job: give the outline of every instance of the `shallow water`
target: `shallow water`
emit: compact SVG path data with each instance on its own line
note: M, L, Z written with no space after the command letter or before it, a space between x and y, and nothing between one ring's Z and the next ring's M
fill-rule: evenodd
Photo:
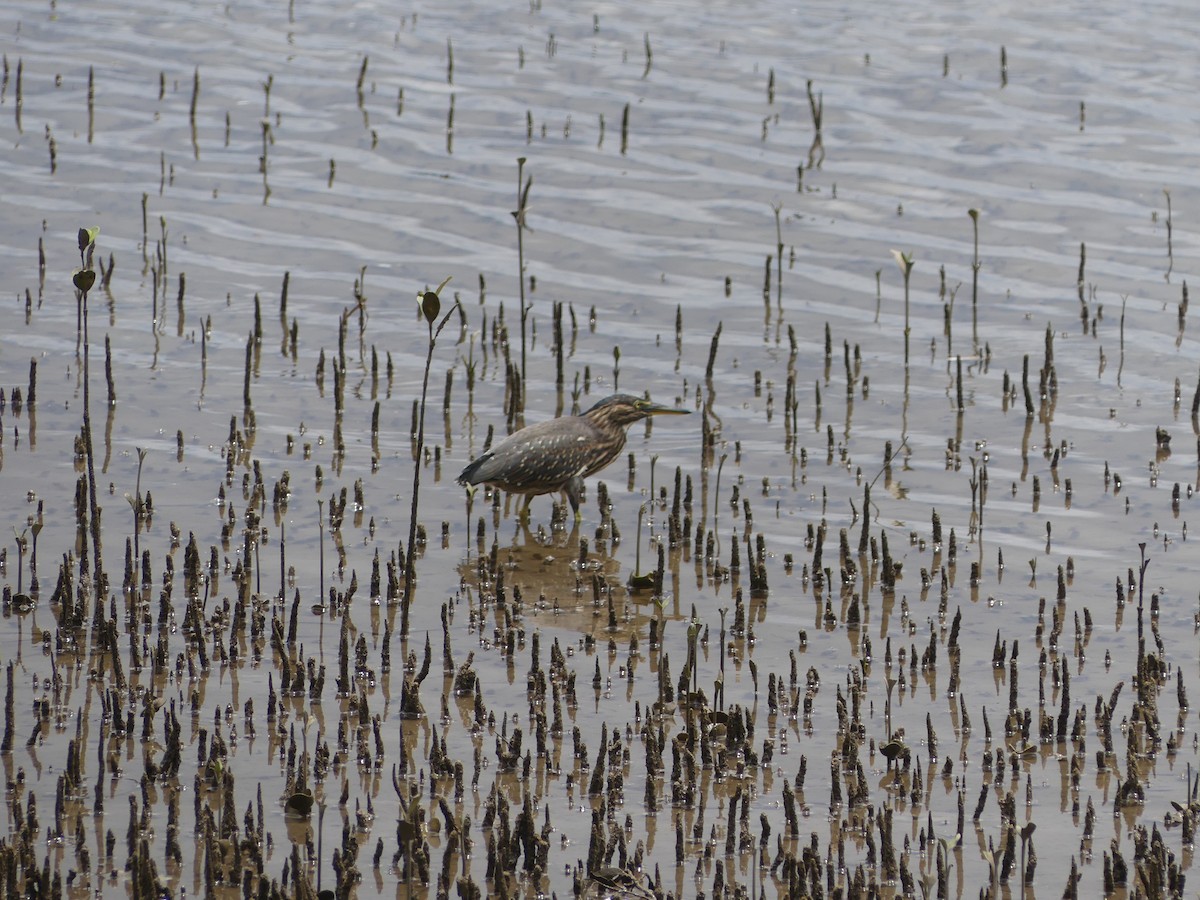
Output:
M604 834L645 845L645 868L679 897L730 885L786 892L748 849L724 853L730 798L747 789L751 848L769 823L768 860L816 844L835 886L888 881L866 839L868 814L893 813L892 837L909 873L936 875L936 839L954 839L961 801L968 818L946 882L948 896L976 896L990 879L983 851L1009 835L997 801L1011 791L1017 828L1035 822L1036 890L1058 897L1075 863L1081 896L1098 894L1113 845L1133 871L1136 828L1157 829L1186 875L1192 861L1171 802L1185 803L1198 732L1172 686L1198 691L1196 570L1186 529L1195 481L1195 342L1179 307L1197 258L1196 110L1187 91L1197 30L1183 7L969 5L948 15L923 4L859 15L830 4L495 6L447 4L397 13L383 6L97 4L0 7L7 77L0 95L0 270L13 302L0 342L2 500L11 520L4 583L28 591L16 540L41 515L34 610L3 609L0 661L13 663L13 751L1 758L11 787L1 818L18 841L14 807L36 800L44 842L69 741L81 740L83 790L64 813L49 865L76 889L124 890L130 796L164 883L176 894L205 890L195 789L220 813L226 789L195 782L209 737L221 733L238 813L263 797L265 876L280 880L295 841L314 884L332 885L331 849L370 802L375 820L358 833L359 896L404 896L391 769L401 763L400 735L430 820L444 816L427 783L434 729L467 773L461 804L449 779L436 787L475 845L455 871L484 886L489 836L480 824L494 784L517 810L532 784L537 825L551 821L546 878L512 888L568 894L601 799L586 796L603 726L620 732L629 766ZM693 409L693 416L631 427L625 458L590 483L579 533L550 532L550 498L536 499L529 533L478 493L469 509L453 477L505 423L505 353L493 330L501 314L520 365L516 227L519 156L532 183L524 244L529 287L526 423L625 389ZM727 636L724 703L753 711L755 752L775 757L740 780L702 771L703 827L693 841L699 807L671 809L670 751L654 815L644 805L646 750L634 717L657 699L660 650L649 645L650 620L662 616L673 685L685 662L692 609L711 635L699 648L697 682L711 700L721 664L721 608L731 624L740 593L754 637ZM51 594L65 553L78 570L75 440L83 421L82 351L70 274L80 264L76 231L94 224L111 284L89 295L90 403L105 560L129 693L123 692L87 621L76 657ZM205 563L217 548L206 613L238 596L232 570L253 565L251 589L287 628L292 596L302 597L292 660L314 658L330 679L317 703L288 697L268 724L268 672L279 690L278 654L174 670L185 653L183 555L191 534ZM322 819L284 820L287 745L337 748L339 717L353 718L334 684L343 621L366 638L370 714L381 716L378 772L349 760L315 788ZM419 511L426 530L407 644L394 605L371 606L370 570L407 544L414 450L409 431L429 338L412 298L449 275L442 311L461 300L433 353ZM1112 714L1118 727L1135 714L1140 544L1146 544L1146 648L1165 664L1157 711L1164 747L1141 744L1145 803L1113 812L1132 745L1120 726L1104 772L1095 702L1125 683ZM557 641L576 675L579 703L526 782L498 770L495 735L521 728L526 751L536 747L526 682L537 632L542 666ZM174 558L164 676L134 671L121 566L137 490L152 493L154 516L137 538L150 559L145 648L155 647L166 556ZM427 718L401 720L402 658L439 642L445 603L454 666L471 653L495 727L472 734L473 702L432 676L421 695ZM179 778L145 785L142 741L115 735L103 704L141 712L143 692L174 706L183 724ZM626 591L652 472L669 499L646 512L640 570L654 569L678 469L695 489L687 544L667 551L663 603ZM891 705L925 789L888 791L886 681L904 674ZM839 573L839 530L856 552L870 484L869 535L904 566L893 596L883 590L880 561L852 554L858 578ZM843 750L837 701L859 692L863 727L833 805L829 761ZM1035 715L1029 740L1004 734L1013 670L991 664L996 637L1018 647L1016 711ZM786 679L799 704L810 667L821 679L808 716L768 712L768 675ZM474 561L492 548L524 607L508 622ZM1065 670L1083 741L1039 741L1038 714L1059 715ZM750 596L744 499L766 548L767 594ZM257 550L243 558L255 463L266 490ZM783 789L805 758L799 835L786 835ZM566 302L564 388L556 392L552 302ZM829 584L815 588L807 529L824 523ZM715 535L719 569L739 539L742 571L719 577L694 536ZM912 253L908 365L904 364L905 289L892 249ZM169 797L176 796L182 863L165 862ZM336 420L339 317L345 316L346 408ZM448 847L446 824L426 833L435 881ZM358 582L349 614L310 607ZM951 695L950 625L960 611L958 691ZM37 360L37 407L14 408L12 390L28 395L30 358ZM257 296L263 335L251 348L250 409L242 393ZM606 595L596 609L594 569L603 569L618 625L610 634ZM597 508L597 480L607 483L618 542ZM1051 334L1056 393L1037 397ZM867 773L867 802L849 803L855 762ZM104 338L110 339L116 405L106 406ZM337 535L327 515L343 488L351 502ZM286 471L292 493L277 515L269 498ZM795 443L788 443L788 375L796 384ZM908 668L934 637L937 669ZM244 438L227 482L231 419ZM972 463L986 467L986 494L972 499ZM978 210L978 294L974 300L972 209ZM1020 375L1027 355L1034 413L1027 417ZM819 145L805 87L824 105ZM971 818L982 784L996 784L977 823ZM662 722L669 738L688 729L680 711ZM26 747L43 697L53 712ZM1093 839L1082 840L1087 803L1098 812ZM587 746L586 763L573 758L572 726ZM676 867L676 817L689 839ZM716 435L710 453L700 443L703 417ZM89 138L88 69L96 96ZM393 670L381 671L388 629ZM987 749L1009 765L982 767ZM848 620L857 593L863 626Z

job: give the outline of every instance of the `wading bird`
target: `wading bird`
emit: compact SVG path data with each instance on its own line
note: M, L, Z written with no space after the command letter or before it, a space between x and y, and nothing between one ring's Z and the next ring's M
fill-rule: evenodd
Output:
M585 478L603 469L616 459L625 445L627 427L636 421L656 415L683 415L691 411L661 405L628 394L615 394L601 400L581 415L556 418L523 428L503 440L469 464L456 479L463 485L484 484L526 497L520 516L526 518L533 496L561 491L570 502L577 519L581 518L579 507Z

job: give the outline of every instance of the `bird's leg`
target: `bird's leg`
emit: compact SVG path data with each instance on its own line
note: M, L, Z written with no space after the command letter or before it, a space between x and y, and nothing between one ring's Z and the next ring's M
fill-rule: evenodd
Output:
M519 520L518 525L520 533L523 538L526 545L532 545L535 541L534 535L531 533L529 517L528 517L523 520Z
M580 504L584 487L584 482L582 476L576 475L567 481L562 490L563 490L572 506L575 516L577 522L583 518L580 509Z
M518 521L522 523L528 523L530 516L530 508L533 497L531 494L526 494L524 500L524 501L519 510L518 515Z
M566 503L570 502L575 513L573 526L576 530L582 517L577 504L570 494L565 484L559 491L560 502L554 504L556 511L565 507ZM562 523L565 528L565 518Z

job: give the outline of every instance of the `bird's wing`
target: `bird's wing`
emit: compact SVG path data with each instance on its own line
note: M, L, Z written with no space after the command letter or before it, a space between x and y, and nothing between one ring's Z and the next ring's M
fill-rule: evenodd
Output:
M503 490L528 494L547 493L558 490L572 477L588 470L590 460L586 451L596 441L596 431L590 423L578 417L564 417L535 424L519 431L501 441L466 467L458 478L463 484L491 484Z

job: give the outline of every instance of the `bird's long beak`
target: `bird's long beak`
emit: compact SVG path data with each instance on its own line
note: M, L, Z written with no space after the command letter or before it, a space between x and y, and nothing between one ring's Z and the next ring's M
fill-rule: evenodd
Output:
M660 415L682 415L691 414L691 410L676 408L658 404L651 403L640 408L647 416Z

